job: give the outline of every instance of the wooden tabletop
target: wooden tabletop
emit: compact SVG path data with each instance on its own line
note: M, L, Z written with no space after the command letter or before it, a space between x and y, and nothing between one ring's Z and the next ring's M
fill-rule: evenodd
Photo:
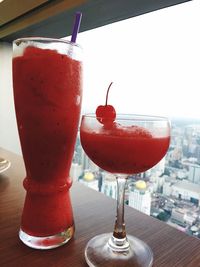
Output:
M25 174L22 157L2 149L0 149L0 157L3 157L11 161L11 167L0 175L0 267L21 267L25 266L30 267L86 267L84 256L84 249L88 240L97 234L112 231L115 217L116 205L115 201L101 194L78 183L74 183L71 190L71 195L74 213L75 223L76 229L74 238L70 242L63 246L52 250L43 251L32 249L24 245L18 238L18 232L20 224L20 218L24 200L25 192L22 186L22 181ZM146 242L152 248L154 255L154 267L200 267L200 240L189 236L151 217L145 215L129 207L125 207L125 213L126 225L128 234L132 234Z

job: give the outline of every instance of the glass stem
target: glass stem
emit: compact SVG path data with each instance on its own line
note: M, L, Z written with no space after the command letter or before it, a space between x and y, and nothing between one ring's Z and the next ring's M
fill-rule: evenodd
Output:
M122 175L116 177L117 179L117 212L114 230L113 233L113 235L109 241L109 243L110 247L114 250L124 250L128 248L129 246L129 244L126 237L126 232L124 218L124 204L125 188L127 180L127 177Z

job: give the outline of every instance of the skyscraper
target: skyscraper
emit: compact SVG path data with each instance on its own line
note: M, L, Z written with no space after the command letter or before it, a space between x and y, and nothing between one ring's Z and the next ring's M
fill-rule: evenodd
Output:
M115 176L113 174L105 172L103 172L103 181L101 189L101 192L108 196L112 197L112 198L116 199L117 195L117 184Z
M145 181L139 180L134 184L130 184L129 187L129 206L130 206L148 215L150 215L151 203L151 194L147 187L147 185Z
M200 184L200 166L197 164L190 164L189 167L189 181L194 182L192 183Z

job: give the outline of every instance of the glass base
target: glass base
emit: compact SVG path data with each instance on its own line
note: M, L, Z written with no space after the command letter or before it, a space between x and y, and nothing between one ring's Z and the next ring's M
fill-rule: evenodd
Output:
M109 244L112 243L112 233L108 233L106 234L102 234L95 237L90 240L87 245L85 251L85 257L87 264L91 267L96 267L100 266L107 267L151 267L153 264L153 255L152 251L148 245L135 237L128 235L127 238L128 241L123 249L114 249L116 248Z
M19 233L19 237L22 242L26 245L32 248L37 249L45 250L48 249L52 249L63 245L69 241L72 237L74 233L74 226L72 226L70 227L64 231L54 235L50 236L42 237L32 236L26 233L21 229L20 229Z

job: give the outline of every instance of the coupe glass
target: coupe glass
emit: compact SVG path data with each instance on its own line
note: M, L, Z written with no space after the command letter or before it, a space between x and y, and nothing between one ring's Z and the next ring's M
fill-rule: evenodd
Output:
M126 235L124 216L124 193L128 175L141 173L151 168L159 162L165 155L168 149L170 141L170 124L167 118L141 115L119 115L114 122L101 124L94 114L89 114L82 117L80 133L82 146L84 150L91 160L101 168L116 175L117 185L117 215L113 233L107 233L99 235L91 239L88 243L85 250L85 255L86 261L89 266L105 266L126 267L130 266L139 267L148 267L153 265L153 255L152 251L148 245L134 236Z

